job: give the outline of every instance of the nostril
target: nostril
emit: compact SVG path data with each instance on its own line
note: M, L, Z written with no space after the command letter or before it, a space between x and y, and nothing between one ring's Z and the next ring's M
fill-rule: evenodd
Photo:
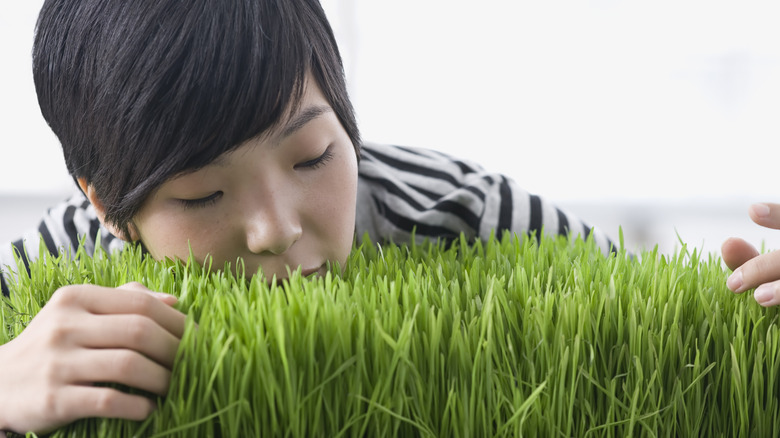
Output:
M247 231L247 246L252 253L257 254L266 254L281 255L290 249L302 236L302 231L300 227L293 222L279 223L275 226L271 223L266 222L258 225L255 225Z

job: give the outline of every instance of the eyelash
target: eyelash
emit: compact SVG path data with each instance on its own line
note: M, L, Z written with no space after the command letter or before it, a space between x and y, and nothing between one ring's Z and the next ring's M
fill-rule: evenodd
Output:
M314 169L318 169L323 166L329 161L333 158L333 153L330 146L329 146L322 155L314 159L298 164L293 167L296 169L305 168Z
M202 208L210 206L214 204L222 197L223 193L222 191L218 191L206 197L198 199L180 199L179 201L185 209L196 208ZM298 164L293 167L296 169L303 168L318 169L326 164L333 158L333 153L330 146L329 146L322 155L314 159Z
M185 209L196 208L201 208L206 207L212 205L218 201L222 197L223 193L222 191L218 191L204 198L188 200L190 199L180 199L179 201Z

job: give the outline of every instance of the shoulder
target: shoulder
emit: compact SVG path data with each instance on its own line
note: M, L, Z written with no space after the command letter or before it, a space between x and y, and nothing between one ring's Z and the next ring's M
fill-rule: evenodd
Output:
M361 149L361 169L374 169L379 167L389 171L402 172L427 175L447 179L448 176L457 179L465 175L483 171L482 167L475 163L460 159L444 153L430 149L374 143L364 143Z
M36 223L32 223L25 229L20 230L14 241L3 242L0 248L0 262L5 267L14 263L16 254L24 259L37 257L40 242L44 244L49 252L56 255L61 247L67 246L71 242L70 235L73 234L74 223L90 223L96 217L87 200L81 192L77 191L72 193L68 198L48 208Z
M373 143L368 143L363 146L359 168L357 225L358 235L367 230L373 239L403 241L413 234L420 238L452 238L463 232L470 236L475 235L481 226L481 217L485 210L485 201L495 182L494 178L489 175L478 165L434 150Z
M102 227L93 207L80 190L76 189L71 196L48 209L38 222L25 231L15 241L3 243L0 247L0 265L6 266L15 264L15 253L19 254L25 262L35 259L39 254L39 243L43 243L50 254L58 255L63 251L70 255L74 254L74 249L81 245L86 249L88 254L92 254L99 235L103 247L110 251L121 247L121 241L115 238Z
M436 199L449 195L455 190L474 183L487 175L483 168L475 163L459 159L444 153L429 149L373 143L366 143L362 148L359 166L359 182L366 188L397 191L402 188L406 191L410 191L429 199Z
M481 166L434 150L372 143L366 143L362 149L359 168L357 226L358 232L368 231L372 240L387 239L402 241L414 234L418 237L451 238L463 233L468 237L486 239L494 232L500 234L506 231L518 233L541 233L588 236L592 229L577 217L560 209L547 200L522 188L511 178L502 174L485 171ZM598 231L595 235L604 248L610 248L610 241Z

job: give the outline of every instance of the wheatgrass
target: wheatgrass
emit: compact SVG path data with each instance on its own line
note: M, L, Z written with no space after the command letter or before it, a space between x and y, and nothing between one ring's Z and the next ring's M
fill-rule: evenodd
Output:
M168 396L155 398L159 408L144 422L85 418L54 432L52 436L246 437L250 436L325 437L399 436L450 437L588 436L599 437L650 436L778 436L779 429L778 378L780 371L780 337L777 310L761 308L749 294L734 295L725 288L726 273L717 255L703 255L684 246L676 254L664 255L655 250L632 255L621 249L603 255L593 241L545 237L540 239L508 235L482 243L460 239L451 244L365 245L355 249L344 267L333 267L325 277L303 278L298 270L281 284L268 283L261 273L248 280L241 268L217 270L192 263L152 260L135 246L110 255L98 250L91 258L80 250L73 257L41 257L11 280L11 295L2 307L3 330L0 343L15 338L61 285L85 283L113 286L137 280L151 289L180 296L177 308L188 314L188 324L179 349Z

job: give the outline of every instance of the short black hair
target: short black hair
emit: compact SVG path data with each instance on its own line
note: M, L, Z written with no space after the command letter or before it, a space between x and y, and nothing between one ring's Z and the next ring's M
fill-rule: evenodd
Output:
M300 102L307 72L312 75L346 131L359 155L359 132L346 87L342 62L332 30L318 0L46 0L38 17L33 52L33 72L41 113L61 142L67 167L74 179L83 178L93 186L104 207L106 220L124 231L147 197L161 184L173 176L205 166L220 155L273 127Z

